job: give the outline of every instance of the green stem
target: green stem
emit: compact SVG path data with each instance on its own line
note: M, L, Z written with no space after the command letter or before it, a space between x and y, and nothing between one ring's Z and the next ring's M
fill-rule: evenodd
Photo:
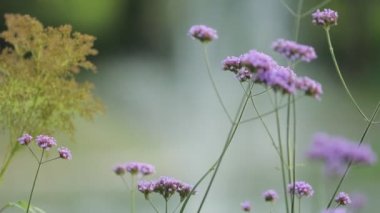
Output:
M227 139L221 154L220 155L216 163L215 169L212 176L210 181L208 185L205 193L203 197L200 205L197 212L200 213L204 203L210 190L215 178L223 158L229 146L230 145L238 127L244 111L251 94L251 89L253 85L252 84L249 88L249 93L247 97L246 93L243 98L244 102L243 106L241 110L237 115L236 119L234 120L237 122L233 122L230 132L229 136ZM245 99L244 101L244 97L246 97Z
M42 165L42 161L44 153L45 150L43 148L40 159L38 163L38 167L35 175L32 187L29 197L26 213L29 213L30 206L33 194L35 187L35 186L37 179L40 169L41 165Z
M293 153L292 160L292 169L293 175L292 173L293 179L293 186L295 186L296 176L296 107L294 101L293 103L293 142L292 146L293 150L292 155ZM292 207L291 212L293 213L294 211L295 194L291 194L291 199L292 203L291 205ZM295 98L293 94L292 97L293 102ZM293 190L294 192L294 189Z
M135 187L136 189L135 184L135 179L136 177L134 176L137 176L132 174L131 177L131 190L130 188L131 196L131 213L135 213Z
M297 9L296 22L295 27L296 25L295 34L295 41L298 41L299 36L299 32L301 21L301 13L303 5L303 0L299 0L298 3Z
M168 201L169 200L165 199L165 213L168 213Z
M279 0L284 7L288 10L290 14L296 17L297 17L297 15L289 5L283 0Z
M157 213L159 213L159 210L158 209L153 203L150 199L147 199L150 204L155 211Z
M299 196L298 201L298 209L299 211L297 212L301 213L301 199Z
M288 102L287 112L286 121L286 148L287 166L288 179L290 183L294 182L294 180L292 176L292 169L294 169L294 165L291 164L291 153L290 134L290 114L291 105L290 107L291 100L291 96L289 93L287 102ZM293 202L294 196L291 195L291 213L295 212L294 211L294 209Z
M324 6L330 2L332 0L326 0L317 5L313 7L307 11L302 14L301 17L302 18L308 15L309 15L318 9Z
M277 130L278 138L278 144L280 155L281 167L281 171L283 186L284 196L286 208L286 212L289 213L289 205L288 200L287 187L286 174L284 166L284 157L282 143L281 136L281 132L280 128L281 128L280 124L279 113L277 109L275 112ZM275 108L279 107L278 106L277 94L275 94Z
M205 61L207 69L208 76L210 80L214 91L217 97L219 103L222 107L224 112L228 118L231 124L233 121L224 103L218 90L214 79L211 72L211 68L208 55L207 46L206 46L207 44L204 45L203 46L203 51L205 59Z
M356 101L350 91L344 79L340 69L337 61L335 55L331 40L329 31L329 27L326 27L325 30L329 48L331 54L332 60L333 58L334 65L336 69L337 73L346 92L350 98L352 102L355 106L356 108L365 119L366 121L370 121L369 120Z
M333 201L336 195L348 173L353 163L353 159L351 159L348 164L344 173L340 179L337 186L334 191L334 192L331 197L327 206L326 209L330 208ZM380 106L380 101L377 105L375 110L370 120L367 125L363 134L358 144L359 148L362 143L363 143L364 139L368 132L370 128L373 123L372 122L375 118L379 110Z

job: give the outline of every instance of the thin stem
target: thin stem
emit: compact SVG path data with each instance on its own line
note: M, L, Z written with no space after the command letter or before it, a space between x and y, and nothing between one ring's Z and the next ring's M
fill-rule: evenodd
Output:
M290 14L296 17L298 16L288 4L283 0L279 0L283 6L287 9Z
M265 130L267 133L271 141L272 145L275 149L279 157L281 156L279 155L281 155L279 150L276 144L275 143L274 137L272 135L268 127L263 119L261 114L260 114L256 105L252 97L251 98L251 102L253 106L256 113L257 113L258 117L260 120L265 129Z
M301 197L299 197L298 200L298 209L299 211L297 212L301 213Z
M302 18L306 16L309 15L318 9L328 4L331 0L326 0L324 1L308 10L301 15L301 19Z
M282 105L281 105L274 109L264 113L260 114L260 116L256 116L248 119L246 119L240 122L240 124L249 123L247 122L253 121L259 119L261 118L259 117L264 117L269 115L273 113L277 110L282 109L286 107L287 107L287 103ZM292 102L293 104L298 100L303 97L306 97L304 96L301 96L294 98Z
M246 96L245 101L243 96L244 103L242 108L239 113L238 112L236 119L237 117L236 122L233 122L229 136L226 141L225 145L220 156L217 161L215 169L212 176L205 193L203 197L200 205L197 212L200 213L204 203L210 190L215 178L223 158L235 134L238 127L244 111L251 94L251 89L253 85L250 86L250 87L248 96L244 95Z
M285 174L284 161L283 151L282 144L281 135L279 113L277 109L275 112L275 113L278 138L278 144L280 155L281 166L281 170L283 186L284 196L286 208L286 212L289 213L289 208L287 190L287 183ZM278 100L276 93L275 96L275 108L278 108Z
M289 182L294 182L294 180L292 176L292 172L291 170L293 169L294 165L291 164L291 153L290 134L290 117L291 111L290 113L291 105L290 107L291 100L291 96L289 93L287 102L288 102L287 112L286 121L286 151L287 163L288 167L287 168L288 178ZM291 211L292 213L294 212L293 199L294 196L291 195Z
M169 200L165 199L165 213L168 213L168 201Z
M332 195L326 208L326 209L330 208L331 205L336 195L348 173L353 163L353 159L352 158L349 162L343 175L340 179L338 184ZM368 131L373 123L372 122L375 118L379 110L380 106L380 101L377 105L375 110L373 114L372 115L371 119L368 123L362 136L358 144L359 147L362 143L363 143L364 139L368 132Z
M35 175L32 187L29 197L26 213L29 213L30 206L33 194L35 187L35 186L39 172L40 168L42 164L42 161L44 153L45 150L43 148L40 159L38 163L38 167Z
M292 162L293 182L292 182L294 187L295 187L296 175L296 107L294 101L293 104L293 145L292 143L293 150L292 154L293 154L292 158ZM293 213L294 211L295 194L291 194L291 199L292 203L291 205L292 207L291 212ZM292 97L293 102L295 98L293 94ZM294 188L293 191L295 191Z
M55 160L60 159L60 157L57 157L50 159L42 162L41 164L44 164Z
M131 196L131 213L135 213L135 187L136 189L135 184L135 177L136 179L135 175L132 174L131 177L131 190L130 188Z
M325 30L329 48L331 54L332 60L333 58L334 65L336 69L337 73L346 92L350 98L352 102L360 113L365 119L366 121L370 121L369 120L356 101L350 91L343 77L337 61L335 55L332 44L329 31L329 27L326 27Z
M127 181L125 180L124 176L121 175L120 178L121 176L122 181L128 190L131 190L131 187L129 186Z
M32 154L34 158L35 158L38 163L39 161L39 160L37 156L34 152L29 146L30 145L26 145L28 149Z
M296 26L295 33L295 41L298 41L299 36L299 32L301 21L301 13L303 5L303 0L299 0L298 3L297 9L297 13L295 23L296 21L295 26Z
M204 45L203 46L203 51L205 59L206 66L207 68L207 72L212 85L214 91L217 97L218 101L222 107L224 112L228 118L231 124L233 121L221 97L218 90L214 79L211 72L211 68L208 55L207 46L206 46L207 44Z
M150 199L147 199L150 204L155 211L157 213L159 213L159 210L158 209L153 203Z

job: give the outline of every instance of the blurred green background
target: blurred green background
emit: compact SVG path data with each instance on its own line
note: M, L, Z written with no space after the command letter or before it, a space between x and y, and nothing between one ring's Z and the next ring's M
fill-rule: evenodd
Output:
M101 54L93 58L98 67L98 74L82 73L78 79L94 82L96 95L101 98L106 106L107 113L91 122L77 121L76 143L72 143L65 137L58 138L60 143L72 148L73 161L58 161L44 166L37 182L33 203L49 212L129 212L129 196L119 178L113 174L112 167L119 162L140 161L155 164L157 172L154 177L166 175L175 177L190 183L195 183L217 157L220 152L229 129L229 123L218 103L207 76L200 43L187 37L188 28L194 24L205 24L217 28L220 38L209 45L210 60L219 89L231 114L235 113L242 93L240 86L230 73L222 72L220 63L227 55L238 55L254 48L270 54L285 66L285 60L271 50L271 42L278 38L294 39L294 19L278 0L190 0L0 0L0 14L15 13L29 14L39 19L45 26L72 25L76 31L95 35L97 39L95 46ZM300 64L297 68L297 73L310 76L321 82L325 93L320 102L305 97L297 103L299 155L299 179L309 180L315 188L315 198L305 201L303 209L307 212L318 212L327 199L322 190L327 183L322 177L320 164L306 161L303 154L308 147L313 133L322 131L335 135L343 135L354 140L359 139L366 125L347 97L338 79L328 52L327 44L323 30L311 24L311 17L306 17L301 23L300 42L314 46L319 58L310 64ZM261 124L257 121L241 126L226 156L203 212L239 212L241 200L252 200L254 212L268 212L269 208L262 200L261 193L268 188L281 189L277 157ZM367 113L371 112L379 98L379 83L380 15L380 1L341 1L335 0L327 6L339 11L339 25L331 30L337 56L352 92ZM26 199L30 189L36 166L31 155L26 151L21 151L16 157L0 188L0 206L9 201ZM346 192L359 191L368 194L369 203L363 212L375 212L378 206L376 197L380 187L379 183L380 171L378 165L368 168L354 168L342 187ZM376 151L380 150L379 139L379 126L373 126L365 141L371 142ZM189 212L194 212L205 188L203 184L190 205ZM138 200L138 212L153 212L139 193ZM304 11L317 4L321 0L307 0L304 5ZM263 112L269 110L270 106L264 97L259 109ZM298 0L285 0L294 9ZM275 127L271 116L266 119L271 129ZM282 201L274 206L276 212L281 212ZM162 204L161 199L155 195L152 201ZM245 117L253 116L253 110L249 109ZM6 212L20 212L15 209ZM1 23L3 29L4 18Z

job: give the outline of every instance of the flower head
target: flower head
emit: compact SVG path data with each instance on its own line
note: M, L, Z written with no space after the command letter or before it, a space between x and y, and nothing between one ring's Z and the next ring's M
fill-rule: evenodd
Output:
M325 27L328 27L332 25L337 25L338 14L336 11L329 9L325 9L321 11L318 9L317 11L312 14L312 22L317 25Z
M71 160L72 159L72 155L70 150L68 148L64 147L60 147L59 149L58 147L58 151L60 158L68 160Z
M138 183L138 190L144 194L146 200L147 199L149 198L149 194L153 192L155 188L155 183L151 181L145 181L143 180Z
M145 163L140 163L139 168L139 172L144 176L152 174L155 172L155 167L153 165Z
M339 192L339 193L335 198L335 202L339 204L340 205L347 205L351 203L351 200L348 194L344 192Z
M307 155L309 159L322 160L325 164L325 170L328 175L339 175L343 174L345 170L348 163L352 162L353 165L372 165L377 161L377 157L369 144L362 144L358 147L358 142L351 141L345 138L337 136L332 136L322 133L318 133L313 137L313 141Z
M245 201L240 204L241 208L244 212L250 212L251 210L251 205L249 201Z
M23 145L27 145L32 141L33 137L31 135L24 133L26 134L24 134L19 138L18 139L19 144Z
M134 175L140 174L144 176L152 174L155 172L155 169L153 165L145 163L137 162L128 162L130 163L126 163L125 166L126 171L131 174Z
M202 42L210 42L218 38L217 31L214 29L204 25L195 25L191 27L188 33L189 35L195 39L197 39Z
M126 171L125 166L124 164L120 164L116 165L113 169L113 170L115 173L115 174L120 176L125 174Z
M40 135L38 136L37 136L35 140L38 146L43 149L46 150L48 150L52 147L57 145L56 142L56 141L53 137L45 135Z
M297 42L282 39L278 39L272 44L272 48L277 52L284 56L288 59L292 61L301 60L299 61L309 62L315 59L317 56L313 47L301 44L295 43Z
M288 192L291 194L293 194L300 198L303 197L311 197L314 193L314 191L311 185L308 183L304 181L296 181L293 186L293 183L288 184Z
M263 196L265 201L268 202L273 202L278 199L278 195L276 191L272 189L266 191L262 194Z
M240 57L232 56L228 56L222 61L223 69L224 70L228 70L232 72L237 73L241 67Z
M293 70L287 67L277 66L272 68L272 70L265 72L258 72L255 77L255 81L258 82L262 83L267 86L271 87L275 90L277 91L281 91L282 93L291 94L295 94L296 90L296 83L297 77Z
M296 86L298 90L304 91L307 96L311 96L317 99L318 100L320 100L320 98L323 93L323 92L321 84L308 77L304 76L305 77L298 77L296 81Z
M272 70L273 68L277 66L277 63L270 56L256 50L251 50L247 53L243 54L240 58L241 64L244 66L253 73L260 72L264 72Z

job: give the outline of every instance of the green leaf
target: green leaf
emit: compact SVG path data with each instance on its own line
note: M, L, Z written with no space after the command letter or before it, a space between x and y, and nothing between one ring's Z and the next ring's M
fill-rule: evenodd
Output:
M0 213L5 211L6 209L11 208L17 208L21 209L25 211L27 210L28 202L20 200L21 201L14 202L10 202L2 208L0 209ZM29 209L29 212L32 213L46 213L45 211L37 207L31 205Z

